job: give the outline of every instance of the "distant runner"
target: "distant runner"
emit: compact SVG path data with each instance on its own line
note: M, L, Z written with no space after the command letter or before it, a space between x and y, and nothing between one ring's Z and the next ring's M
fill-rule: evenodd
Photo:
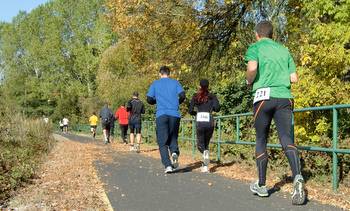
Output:
M112 116L112 120L110 126L110 142L113 142L114 141L115 123L116 120L113 114Z
M202 79L200 82L200 88L197 93L193 96L189 106L189 113L196 116L197 145L198 150L203 154L203 165L201 171L204 172L209 172L208 167L210 161L209 152L209 143L213 133L215 124L213 119L212 112L218 112L220 109L219 101L215 95L209 92L208 87L209 89L209 81L206 79Z
M96 130L98 121L98 117L96 116L96 112L93 112L93 115L89 117L90 128L93 138L97 137L96 136Z
M63 122L61 119L59 122L59 125L61 132L65 132L63 130L64 127Z
M62 121L63 125L63 129L64 133L68 133L68 128L69 122L68 118L64 117Z
M44 115L43 120L47 125L49 122L49 118L45 116Z
M292 57L288 49L272 40L273 27L270 21L263 21L256 25L256 36L257 42L253 44L249 47L245 57L247 64L247 73L246 71L247 84L253 86L254 100L254 124L256 132L256 161L259 177L257 181L251 184L250 190L262 197L267 197L269 194L266 187L266 172L268 160L268 154L266 149L268 134L270 128L271 120L274 119L276 126L280 142L291 167L292 175L294 180L293 184L292 203L296 205L300 205L305 203L304 179L301 174L300 163L298 152L291 134L292 125L291 124L293 108L293 99L290 88L292 83L296 83L298 79L296 72L296 67Z
M101 109L100 113L101 125L103 130L103 134L104 142L105 144L110 143L110 131L112 123L112 121L114 121L113 113L112 112L108 107L108 103L105 103L104 107Z
M160 79L153 82L150 87L147 94L147 102L152 105L157 103L156 110L156 128L157 142L158 144L162 162L165 168L165 173L170 173L179 166L178 159L180 152L178 146L178 136L180 121L181 116L179 110L179 105L186 99L185 93L181 85L177 80L169 78L170 73L170 69L166 66L161 66L159 73ZM169 151L172 157L172 161L170 160L169 155Z
M119 107L115 113L115 118L118 119L119 124L121 133L121 137L124 144L127 144L127 136L128 124L129 112L128 114L127 110L124 105L123 105Z
M131 149L129 150L133 151L140 152L141 136L141 115L145 113L145 110L143 102L137 97L139 96L138 92L134 92L131 100L128 102L127 107L127 111L130 112L128 123L129 123L130 133L130 139ZM135 145L134 146L135 133L136 135L137 144Z

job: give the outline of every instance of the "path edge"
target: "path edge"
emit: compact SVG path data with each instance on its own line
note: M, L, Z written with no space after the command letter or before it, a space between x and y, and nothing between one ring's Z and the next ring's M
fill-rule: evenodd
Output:
M101 192L101 196L100 196L102 200L105 204L107 209L105 210L110 211L114 211L114 210L107 195L105 190L102 185L102 187L103 191ZM63 136L56 133L53 133L53 136L56 141L71 141L71 140ZM95 173L97 180L98 178L98 181L102 184L102 182L99 177ZM96 172L97 170L94 166L95 170Z

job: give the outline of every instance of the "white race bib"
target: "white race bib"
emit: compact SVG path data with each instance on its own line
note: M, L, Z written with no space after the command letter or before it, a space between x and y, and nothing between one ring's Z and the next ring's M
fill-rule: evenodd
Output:
M209 122L210 120L210 113L208 112L198 112L196 116L196 121L199 122Z
M256 90L253 103L254 105L257 102L264 100L266 100L270 99L270 89L269 87L267 88L261 88L257 90Z

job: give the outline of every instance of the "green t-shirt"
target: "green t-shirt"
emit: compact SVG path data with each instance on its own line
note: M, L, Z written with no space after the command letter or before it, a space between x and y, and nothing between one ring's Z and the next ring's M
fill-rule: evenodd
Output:
M277 98L293 98L290 90L291 86L290 79L290 74L296 72L296 67L294 62L287 48L280 44L268 38L263 38L249 47L245 56L245 61L258 61L258 68L255 80L253 86L253 93L255 94L256 90L260 88L270 88L270 97Z

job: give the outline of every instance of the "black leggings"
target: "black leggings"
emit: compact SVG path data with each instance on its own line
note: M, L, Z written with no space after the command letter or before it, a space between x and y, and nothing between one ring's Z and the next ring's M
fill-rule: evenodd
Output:
M125 125L120 124L121 136L122 139L124 143L127 143L127 135L128 125L127 124Z
M266 150L267 140L269 133L270 125L273 118L276 125L279 139L283 149L287 157L292 170L293 178L298 174L300 174L300 163L297 149L294 144L294 140L292 140L291 132L292 128L291 122L292 118L292 111L293 103L290 99L278 98L272 98L272 99L264 101L257 102L254 106L254 125L256 132L256 161L259 174L259 185L265 185L266 179L266 172L268 160L268 155Z
M197 146L198 150L202 153L205 151L203 150L208 150L209 148L209 143L213 133L214 129L214 127L198 127L197 125Z

